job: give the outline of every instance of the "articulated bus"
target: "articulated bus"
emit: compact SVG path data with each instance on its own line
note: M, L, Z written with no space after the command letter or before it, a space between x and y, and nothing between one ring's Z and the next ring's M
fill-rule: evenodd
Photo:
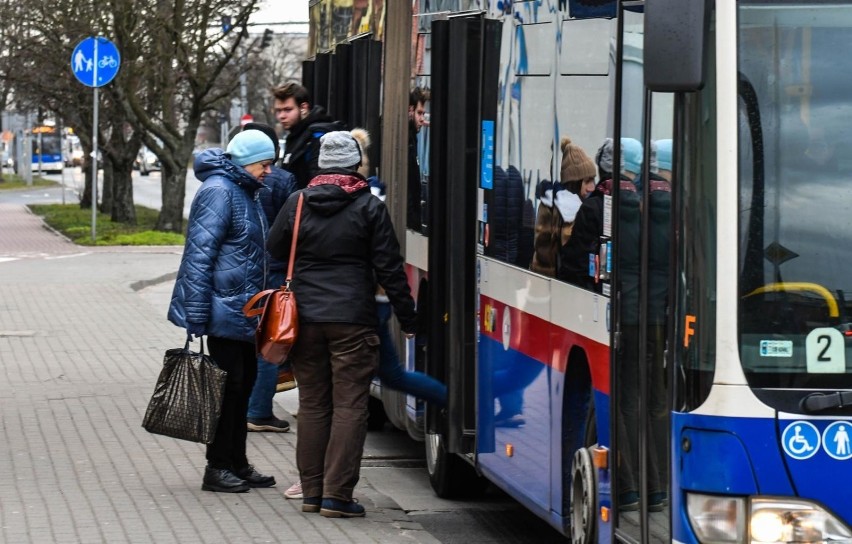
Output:
M17 150L17 146L26 145L24 142L29 138L31 147L32 172L62 172L64 165L62 150L62 137L60 132L56 127L47 125L39 125L33 127L24 139L16 136L14 143L16 147L15 156L20 158L22 150ZM17 160L14 166L16 174L18 171Z
M789 0L463 0L367 3L356 9L328 0L311 1L311 59L304 63L303 79L316 101L353 126L368 126L377 141L373 162L389 188L388 205L397 225L422 326L415 339L400 343L409 369L423 370L448 384L449 406L441 411L384 390L380 395L391 421L424 440L429 477L436 494L449 498L482 490L484 480L497 485L574 542L852 542L852 305L845 300L852 258L843 241L852 228L852 192L842 188L852 177L852 2ZM531 270L544 181L559 181L563 136L594 157L606 138L614 140L612 165L639 161L638 177L610 185L599 206L595 246L574 263L559 261L554 278ZM408 225L407 92L416 85L430 89L429 125L418 134L422 216L420 224ZM587 272L581 281L562 281L559 269L572 264Z

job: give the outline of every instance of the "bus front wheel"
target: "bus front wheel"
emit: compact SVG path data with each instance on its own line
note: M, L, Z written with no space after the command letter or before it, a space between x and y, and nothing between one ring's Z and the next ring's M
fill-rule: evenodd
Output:
M571 536L572 544L590 544L595 541L597 491L596 470L593 465L590 448L579 448L575 453L572 464L572 480L570 492Z

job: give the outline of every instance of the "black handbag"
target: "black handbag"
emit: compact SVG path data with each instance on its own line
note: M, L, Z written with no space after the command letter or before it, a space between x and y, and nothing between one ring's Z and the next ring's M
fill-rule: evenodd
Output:
M209 444L214 439L220 415L226 380L227 372L219 368L208 354L204 354L204 345L202 339L200 352L189 351L189 336L183 348L170 349L166 351L162 368L143 420L142 426L149 432L189 441Z

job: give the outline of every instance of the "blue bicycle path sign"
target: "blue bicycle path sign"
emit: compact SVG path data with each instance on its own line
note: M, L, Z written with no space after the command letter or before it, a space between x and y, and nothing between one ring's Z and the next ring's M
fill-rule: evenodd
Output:
M100 36L86 38L75 47L71 57L71 68L76 78L85 85L91 87L101 87L112 81L117 75L120 64L120 55L115 45L108 39Z

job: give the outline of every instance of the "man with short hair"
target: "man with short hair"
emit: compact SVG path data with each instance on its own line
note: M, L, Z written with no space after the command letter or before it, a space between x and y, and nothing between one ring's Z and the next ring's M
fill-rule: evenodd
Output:
M272 89L274 101L274 115L284 130L288 132L281 167L295 175L297 189L304 189L318 171L319 138L327 132L344 130L345 126L342 122L334 121L322 106L312 105L310 95L306 88L296 83L286 83Z
M421 128L426 124L425 117L426 109L425 105L428 98L428 92L416 86L411 92L409 98L409 130L408 153L408 188L407 227L417 231L422 230L421 205L421 173L417 150L418 146L417 136Z

